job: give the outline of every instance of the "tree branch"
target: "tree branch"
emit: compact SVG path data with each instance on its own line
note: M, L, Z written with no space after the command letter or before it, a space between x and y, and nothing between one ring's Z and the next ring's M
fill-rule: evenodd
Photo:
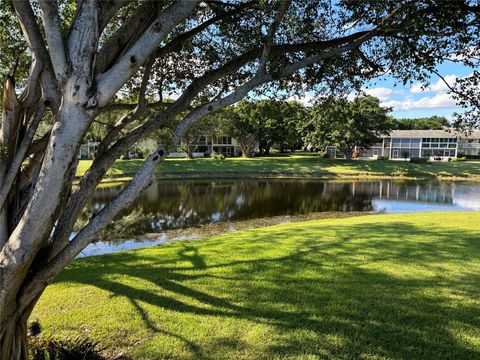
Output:
M49 52L56 78L59 83L63 83L65 77L68 69L67 60L65 50L65 46L60 27L58 15L58 5L56 0L39 0L39 3L42 10L42 20L44 25L47 43L49 48Z
M50 102L50 106L53 112L56 113L60 105L60 94L58 88L56 79L50 57L46 48L32 9L28 1L12 1L13 5L17 14L26 42L36 61L41 61L43 67L40 74L41 84L45 100Z
M130 4L132 0L120 0L122 1L114 0L105 0L99 2L100 9L99 10L99 31L101 32L120 9Z
M211 25L215 23L219 22L227 18L233 17L238 15L245 9L253 7L256 3L256 1L251 1L241 4L230 11L222 13L206 21L194 28L176 37L166 45L158 49L155 53L155 58L160 58L170 53L180 50L184 43L207 28Z
M96 186L93 186L89 183L81 181L77 190L71 196L65 207L70 211L63 212L59 219L53 236L51 248L48 257L54 257L67 243L73 226L81 210L83 209L85 202L91 195ZM100 143L95 155L95 160L105 152L110 144L125 126L137 119L142 115L146 108L146 100L145 95L152 68L154 62L154 58L150 57L146 64L141 85L139 90L138 103L134 110L123 116L114 126ZM103 173L100 178L103 177Z
M275 18L268 31L265 41L264 46L260 60L258 68L258 73L266 73L266 66L271 53L272 46L274 41L274 37L288 8L290 5L291 1L287 0L282 0L279 5L276 14Z
M138 105L138 103L112 103L101 109L101 112L105 112L120 111L134 110ZM160 107L169 105L170 103L162 101L156 101L154 102L150 102L145 105L147 109L157 108Z
M100 74L108 70L138 39L147 29L158 16L158 3L147 1L141 5L131 17L114 33L107 39L105 43L99 51L97 56L96 69L96 73Z
M15 181L17 175L21 167L28 149L44 113L45 107L44 103L40 101L37 111L34 116L26 132L20 145L16 150L15 155L12 161L9 166L8 171L5 176L3 183L0 183L0 210L4 207L6 203L7 197Z
M132 203L143 190L150 185L154 169L156 165L164 160L166 154L162 149L149 156L127 186L109 203L95 216L88 223L68 244L68 245L43 268L37 273L24 289L20 298L20 305L21 309L26 307L41 287L48 283L69 263L94 239L99 230L103 228L125 207Z
M106 72L98 76L97 81L97 98L99 107L105 107L113 96L123 85L138 69L155 50L157 46L161 43L175 26L186 19L193 11L200 1L198 0L179 0L172 5L162 13L159 17L127 52Z

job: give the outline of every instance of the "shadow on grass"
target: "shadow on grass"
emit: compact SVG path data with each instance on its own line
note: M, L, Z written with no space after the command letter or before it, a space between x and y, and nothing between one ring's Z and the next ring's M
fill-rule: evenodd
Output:
M228 241L215 239L198 245L192 242L175 244L162 250L121 253L76 262L61 274L57 281L75 282L92 285L129 299L150 331L181 340L195 358L209 358L230 353L234 355L247 350L253 352L252 358L267 358L313 356L325 358L464 359L480 358L478 343L480 323L480 308L476 305L480 299L480 275L468 269L468 263L480 258L479 233L457 230L439 232L436 228L417 227L409 223L396 222L389 224L380 223L316 228L314 224L305 229L281 227L267 232L233 234ZM238 319L275 328L271 342L259 348L241 338L224 336L220 330L212 329L201 342L194 342L187 333L181 335L162 329L156 321L151 320L154 310L147 311L142 303L177 313L188 313L199 321L208 321L211 316L234 320ZM149 290L121 282L121 275L148 281L153 285ZM465 339L469 337L476 339L477 347ZM299 237L299 241L284 243L286 239ZM449 273L452 265L455 275Z

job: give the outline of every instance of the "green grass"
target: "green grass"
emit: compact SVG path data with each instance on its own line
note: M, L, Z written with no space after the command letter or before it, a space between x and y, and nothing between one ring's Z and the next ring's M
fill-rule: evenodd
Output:
M322 159L317 156L298 155L294 156L252 158L254 159L229 158L224 160L206 159L168 159L160 165L159 176L178 177L195 175L201 177L253 175L262 176L285 176L294 175L298 176L339 177L388 177L451 178L457 177L465 179L480 180L480 161L463 161L446 163L418 164L401 161L366 161L360 160L350 161L327 159ZM132 175L141 164L143 160L118 160L108 174L115 177ZM80 162L77 176L81 176L90 165L91 161L85 160Z
M61 335L83 333L108 347L112 353L124 352L134 359L480 359L480 213L426 213L409 215L379 215L298 223L222 235L202 241L178 242L156 247L79 260L70 265L45 292L32 316L43 324L46 333L54 331Z

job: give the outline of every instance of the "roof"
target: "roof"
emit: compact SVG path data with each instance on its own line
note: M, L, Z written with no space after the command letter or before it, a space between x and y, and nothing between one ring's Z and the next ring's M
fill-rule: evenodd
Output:
M388 137L393 138L432 138L430 137L439 138L480 138L480 130L474 130L469 134L467 135L463 132L452 129L448 129L446 130L395 130L391 131Z

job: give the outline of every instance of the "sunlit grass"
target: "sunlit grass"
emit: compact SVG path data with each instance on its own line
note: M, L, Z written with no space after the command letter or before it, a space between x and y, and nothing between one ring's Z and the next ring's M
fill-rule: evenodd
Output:
M250 176L313 176L329 178L340 177L383 177L456 178L480 180L480 161L445 162L428 164L417 164L401 161L372 161L358 160L350 161L318 158L318 156L296 155L295 156L265 157L249 159L237 158L228 158L224 160L207 159L168 159L159 167L159 177L192 176L218 176L222 177L243 175ZM131 175L140 167L142 160L137 159L133 160L118 160L106 175L112 177L123 177ZM82 176L91 164L90 160L82 160L79 165L76 176Z
M47 333L68 334L84 334L98 341L113 354L124 352L134 359L273 359L277 358L314 359L480 359L480 213L427 213L408 215L381 215L312 221L227 234L200 241L178 242L156 247L79 260L70 265L45 292L32 316L39 319Z

